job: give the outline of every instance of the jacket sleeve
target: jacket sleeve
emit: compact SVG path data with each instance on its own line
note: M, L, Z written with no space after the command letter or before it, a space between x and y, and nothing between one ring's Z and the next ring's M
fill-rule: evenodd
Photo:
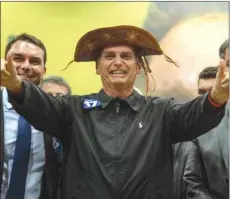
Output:
M195 142L191 142L186 163L185 162L185 167L183 177L183 183L184 183L187 194L187 195L186 199L215 199L211 194L208 188L208 181L206 177L205 170L205 168L203 164L202 158L200 154L199 148L198 148L196 143Z
M209 131L218 125L221 121L224 115L225 109L225 105L218 108L212 105L209 101L208 97L209 93L205 93L207 94L198 97L191 101L184 104L178 104L174 99L170 100L166 108L166 119L167 123L166 125L170 126L170 130L172 138L172 142L175 143L183 141L190 141Z
M33 127L41 131L52 135L61 139L65 138L67 136L63 133L67 133L70 125L71 118L70 103L71 97L61 97L57 98L44 92L38 87L26 81L22 81L22 89L21 93L17 94L12 93L8 91L9 101L17 112L25 118Z

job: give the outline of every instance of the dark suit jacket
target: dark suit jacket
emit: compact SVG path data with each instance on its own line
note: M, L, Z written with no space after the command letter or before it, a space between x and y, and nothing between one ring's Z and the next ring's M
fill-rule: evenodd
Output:
M42 183L42 189L40 199L57 199L57 195L59 186L60 179L59 181L60 175L60 164L57 160L57 157L53 147L53 143L52 138L50 135L44 134L45 154L46 162L44 168L43 178ZM3 165L4 161L4 120L3 116L4 116L3 112L2 99L2 92L0 91L0 108L1 113L0 122L1 126L0 127L0 161L1 159L0 166L0 188L2 184ZM1 188L0 191L1 193Z
M194 146L190 153L190 157L189 162L187 162L184 178L186 184L189 192L188 195L190 196L187 198L204 199L229 199L229 181L228 176L229 176L228 143L228 114L227 112L219 126L212 130L208 133L204 135L193 141Z
M173 145L173 150L174 168L173 189L173 199L185 199L187 194L185 184L184 186L183 179L183 175L185 170L186 164L188 160L190 152L192 147L192 143L190 142L181 142L179 143Z

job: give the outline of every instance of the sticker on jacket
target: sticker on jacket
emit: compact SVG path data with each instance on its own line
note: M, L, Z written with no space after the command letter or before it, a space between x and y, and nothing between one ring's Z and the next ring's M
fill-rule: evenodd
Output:
M95 99L84 99L83 105L82 108L85 109L90 109L101 106L101 102L99 100Z
M60 147L60 142L57 138L53 138L53 144L54 150L58 150Z

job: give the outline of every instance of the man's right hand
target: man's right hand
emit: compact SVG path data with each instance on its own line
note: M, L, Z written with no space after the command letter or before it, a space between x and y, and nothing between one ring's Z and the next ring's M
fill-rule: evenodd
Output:
M10 56L7 61L5 59L1 59L1 79L0 84L3 88L4 87L10 91L10 92L15 93L19 93L21 90L22 80L17 74L17 72L15 66L13 66L12 61L12 57Z

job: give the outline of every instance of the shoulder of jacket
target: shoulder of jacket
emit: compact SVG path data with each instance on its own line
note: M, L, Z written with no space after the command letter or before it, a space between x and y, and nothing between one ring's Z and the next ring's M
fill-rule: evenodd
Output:
M160 104L158 103L163 104L168 104L171 100L172 102L173 98L161 97L151 97L151 99L152 103L156 104Z

